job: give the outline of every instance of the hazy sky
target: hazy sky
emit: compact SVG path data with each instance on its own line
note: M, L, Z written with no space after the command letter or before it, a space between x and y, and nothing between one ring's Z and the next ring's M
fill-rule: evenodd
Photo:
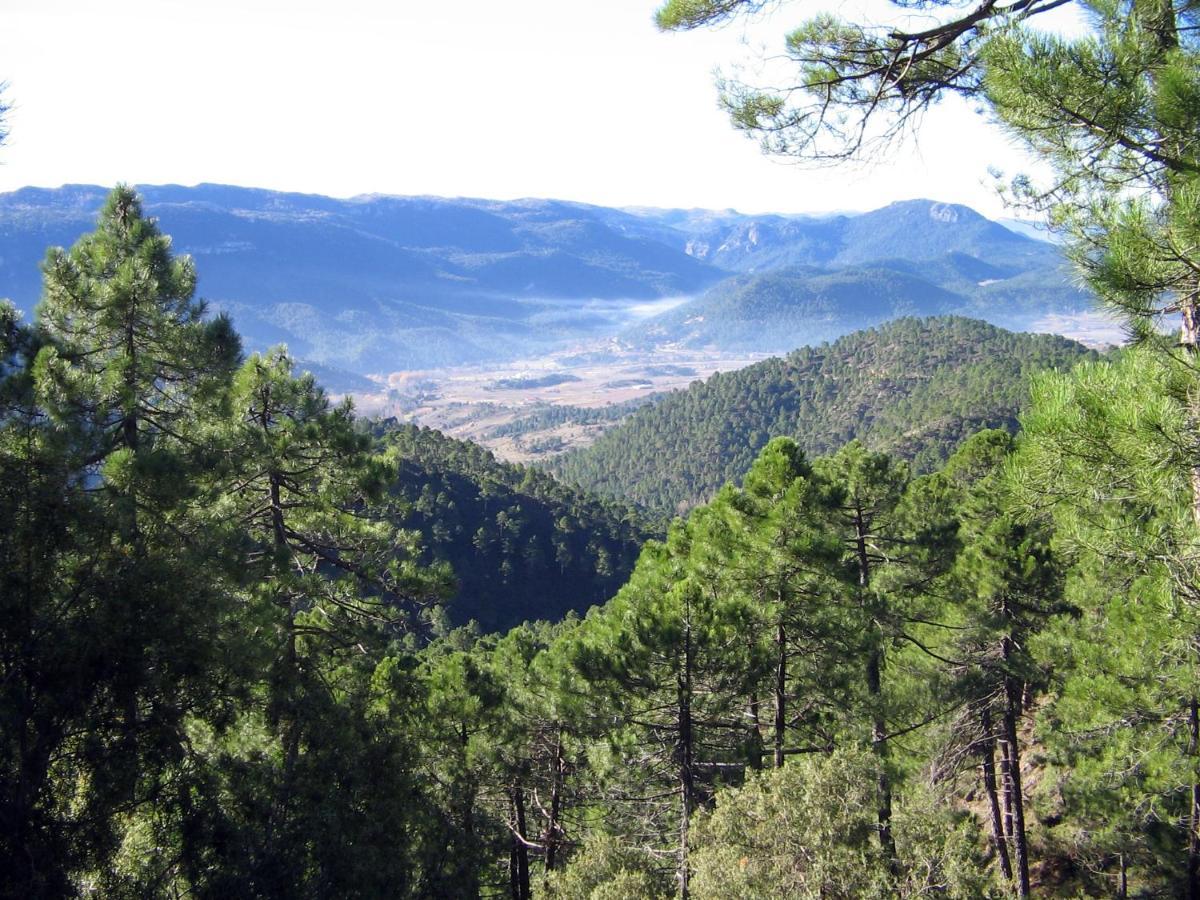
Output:
M498 198L553 197L604 204L726 208L783 212L873 208L895 199L923 197L967 203L991 215L1004 215L989 182L989 164L1010 172L1030 168L1016 148L968 107L954 103L927 116L919 144L865 168L808 171L761 155L755 143L734 131L716 104L712 69L746 56L742 41L777 40L807 4L783 5L765 25L663 35L651 23L655 0L463 0L449 3L373 0L0 0L0 77L9 82L11 138L0 150L0 191L27 185L217 182L345 196L369 192Z

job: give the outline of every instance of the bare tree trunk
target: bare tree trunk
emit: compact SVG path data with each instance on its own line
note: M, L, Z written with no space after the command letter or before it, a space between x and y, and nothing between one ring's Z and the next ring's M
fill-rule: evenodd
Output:
M762 741L761 706L757 690L751 690L748 706L748 714L749 718L747 764L752 770L761 770L763 763L764 750Z
M1188 823L1188 840L1185 895L1188 900L1200 900L1200 782L1194 779L1191 786L1191 796ZM1181 319L1180 342L1194 361L1200 351L1200 309L1194 300L1181 299L1179 304ZM1189 728L1188 756L1195 758L1200 751L1200 718L1197 711L1197 698L1193 697L1188 700ZM1192 493L1193 524L1200 530L1200 461L1191 466L1190 477ZM1200 431L1200 389L1193 385L1188 392L1188 408L1193 432Z
M1018 882L1018 894L1022 899L1030 896L1030 885L1028 851L1023 803L1023 792L1017 729L1017 712L1014 703L1006 708L1004 725L1007 739L1011 746L1011 762L1010 769L1013 828L1013 843Z
M785 755L784 751L786 724L786 702L787 654L786 632L784 624L781 620L777 625L776 641L777 661L775 683L774 752L774 768L783 768Z
M280 738L283 762L278 794L267 818L264 844L270 857L278 831L286 820L291 803L300 743L300 730L295 693L298 669L298 659L294 603L288 595L277 599L284 612L283 658L282 663L285 673L284 695L280 717ZM288 552L286 525L281 489L281 478L272 472L268 477L271 528L275 552L282 559ZM270 398L264 397L261 425L265 433L268 429L267 414Z
M694 741L691 703L693 686L692 681L693 652L690 613L690 601L686 601L683 634L683 654L681 670L677 679L678 697L678 715L677 760L679 768L681 815L679 842L679 865L678 874L681 900L689 900L690 890L689 832L690 819L694 806Z
M562 733L561 727L557 732L551 773L552 781L550 804L550 816L546 831L544 843L546 847L545 866L547 877L547 885L544 889L548 891L548 874L555 869L561 829L560 818L565 763L563 756Z
M899 870L899 861L894 838L891 828L892 806L892 790L890 777L886 769L888 754L886 723L879 709L881 698L881 652L873 648L868 658L867 675L868 689L874 707L872 727L874 750L880 761L877 816L879 840L893 873Z
M873 749L880 762L877 809L878 833L881 848L889 860L889 866L894 873L899 870L899 860L891 828L892 808L892 788L887 766L888 753L886 720L882 708L883 637L877 617L872 613L872 644L868 655L866 677L872 712ZM870 559L867 549L867 529L862 510L856 510L854 518L856 550L861 598L862 602L869 603L867 595L871 579Z
M513 900L530 900L530 886L528 849L526 844L527 836L524 796L519 784L512 788L511 795L514 819L514 834L512 848L512 869L510 878L513 891Z
M980 709L981 724L983 732L983 747L981 767L985 791L988 799L991 821L993 841L1004 877L1009 881L1013 881L1013 873L1008 850L1008 843L1003 824L997 789L995 765L995 738L989 704L985 702Z
M1186 900L1198 900L1200 896L1200 782L1193 780L1191 787L1191 798L1188 822L1188 838L1186 892ZM1195 696L1188 701L1189 732L1188 755L1194 758L1200 750L1200 706Z
M1181 328L1180 342L1194 361L1200 353L1200 307L1192 300L1180 300ZM1190 477L1192 492L1192 511L1194 524L1200 529L1200 460L1191 466ZM1200 429L1200 388L1191 386L1188 393L1189 416L1193 431Z
M1011 832L1019 898L1030 897L1030 885L1028 851L1024 814L1023 795L1018 727L1024 683L1011 674L1011 664L1014 654L1013 638L1005 636L1002 641L1003 657L1007 665L1004 682L1005 700L1003 726L1008 759L1007 776L1012 826ZM1005 607L1005 615L1011 619L1010 611Z
M1011 843L1013 834L1013 815L1012 782L1010 775L1012 764L1011 750L1007 735L1002 734L1000 742L1001 754L1001 797L1004 809L1003 830L1006 840Z
M285 688L288 694L282 719L281 735L284 763L279 807L282 815L290 804L295 769L298 760L300 740L300 727L296 710L296 700L294 695L299 668L295 624L296 611L290 598L284 598L285 608L284 664L286 671L287 684ZM269 479L269 494L273 539L276 552L283 556L288 548L281 490L281 478L273 473ZM264 431L268 427L264 421Z

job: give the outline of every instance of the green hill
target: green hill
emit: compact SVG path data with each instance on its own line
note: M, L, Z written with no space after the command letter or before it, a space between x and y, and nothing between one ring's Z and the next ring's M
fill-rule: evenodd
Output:
M609 598L627 579L649 530L627 506L599 499L532 468L498 462L489 451L473 443L452 439L434 430L388 421L374 427L383 447L394 452L397 468L396 492L413 506L404 526L420 530L427 562L444 561L451 565L459 586L448 608L454 625L476 619L485 631L502 631L529 619L558 620L570 610L582 611Z
M770 437L794 436L809 454L826 453L855 438L905 456L921 471L940 463L964 437L984 427L1013 427L1026 395L1027 375L1046 368L1066 368L1093 353L1079 344L1057 336L1012 333L977 320L953 317L923 319L902 319L729 373L722 373L640 410L588 448L560 456L551 466L562 478L603 494L639 503L658 512L680 511L710 498L722 484L739 479Z

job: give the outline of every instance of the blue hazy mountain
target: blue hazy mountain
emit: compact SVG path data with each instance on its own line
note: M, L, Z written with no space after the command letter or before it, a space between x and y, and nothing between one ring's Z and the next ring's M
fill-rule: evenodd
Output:
M216 185L140 187L148 211L173 238L176 250L196 258L200 296L232 316L250 348L286 341L297 356L325 367L330 376L415 368L488 360L535 352L628 329L633 313L660 299L689 300L625 333L637 344L676 343L723 348L778 350L823 340L900 315L964 313L1018 328L1043 315L1087 306L1087 297L1067 281L1057 247L1020 235L962 206L912 200L860 215L808 216L743 215L734 211L614 209L553 200L500 201L379 196L342 199ZM0 293L29 311L40 293L39 263L50 245L68 246L91 227L107 190L90 185L27 190L0 195Z
M1058 246L1013 231L963 206L918 200L898 203L864 214L813 218L774 216L729 217L640 210L639 215L688 231L686 250L699 258L739 273L693 299L626 330L625 338L635 345L665 345L779 352L828 340L902 316L965 315L1023 331L1048 314L1087 310L1091 297L1072 282Z
M732 211L625 209L650 225L645 234L659 234L658 228L665 226L682 238L682 246L690 255L725 270L741 272L762 271L800 265L837 268L890 259L917 261L957 254L1019 269L1061 258L1049 242L1034 239L988 219L966 206L923 200L901 201L867 213L820 216L744 215Z
M174 239L175 250L193 255L199 274L199 293L217 309L229 312L250 346L286 341L301 358L356 371L393 370L489 358L611 328L623 304L693 293L725 276L720 270L661 242L622 234L592 207L551 201L490 202L372 196L348 200L211 185L140 187L147 210ZM29 310L41 292L38 264L50 245L68 246L91 227L107 191L99 187L69 186L57 190L25 189L0 196L0 292Z

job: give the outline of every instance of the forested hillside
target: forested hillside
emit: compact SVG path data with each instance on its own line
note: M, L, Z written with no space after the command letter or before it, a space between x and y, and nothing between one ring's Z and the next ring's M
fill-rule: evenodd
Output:
M959 443L980 428L1014 428L1027 396L1029 374L1048 369L1064 369L1095 354L1076 343L1056 336L1011 333L979 321L953 318L904 319L728 373L721 373L636 412L628 420L600 437L591 447L555 459L552 469L565 479L612 497L624 498L659 511L681 511L712 497L724 483L739 480L762 447L774 436L793 436L808 453L826 453L854 438L912 461L917 471L928 471L945 460Z
M505 630L527 620L560 620L569 610L581 613L609 598L626 581L650 528L630 509L565 486L545 473L529 467L500 463L480 445L451 439L434 430L387 422L373 426L382 448L396 467L395 493L410 505L406 526L420 531L424 561L449 563L457 585L445 608L454 625L476 620L485 631Z
M956 207L916 200L864 217L742 217L734 213L622 211L543 201L330 200L232 190L239 209L190 207L185 218L229 229L191 257L180 253L132 188L51 192L82 235L20 271L30 295L0 305L0 900L1200 900L1200 4L1179 0L1065 4L894 0L895 18L870 19L848 4L789 25L771 58L720 79L721 107L769 153L827 163L856 158L911 130L944 97L1001 125L1035 156L1005 190L1053 222L1080 278L1129 339L1105 355L1059 337L1013 333L967 317L904 318L604 413L590 411L590 381L548 365L475 380L490 407L509 394L546 389L579 406L478 422L519 435L543 422L598 428L601 416L631 414L588 451L568 454L558 466L580 489L429 430L358 417L351 399L335 400L283 345L253 352L229 318L201 300L210 263L266 325L253 339L304 334L330 365L410 346L431 356L505 353L535 332L607 322L627 289L648 300L707 283L716 257L740 271L728 308L785 310L800 278L828 279L828 312L855 299L836 283L867 261L896 312L928 281L1021 307L1048 252ZM169 117L148 115L156 33L128 27L129 41L97 41L114 75L143 74L99 110L127 127L139 114L171 146ZM664 0L654 21L681 32L772 14L763 0ZM1 274L57 228L32 203L0 201ZM488 120L463 113L434 66L420 68L464 131L410 114L400 125L478 150ZM565 101L583 110L594 137L601 107L565 76L566 95L512 89L517 101L574 139ZM227 82L259 106L293 72L266 56ZM444 42L438 29L416 31L438 56L472 76L495 74L479 44ZM539 24L497 4L488 47L511 59L515 31ZM640 401L652 366L689 379L689 359L631 363L621 386ZM211 125L175 77L164 81L192 135ZM71 99L110 98L98 64L83 74L44 54L83 85ZM661 136L620 97L636 154ZM67 118L83 159L101 161L91 120ZM342 23L305 10L300 25L328 45ZM356 70L358 109L386 109ZM650 537L633 503L671 523ZM568 71L551 51L522 72ZM123 160L138 130L107 132ZM759 264L788 260L777 292ZM198 42L228 21L196 17ZM371 270L347 300L341 276ZM597 46L561 44L587 65ZM612 31L587 19L610 57ZM60 9L52 44L70 47ZM0 86L0 145L11 100ZM891 245L908 258L866 260ZM433 390L417 372L413 400Z
M745 221L683 219L677 227L697 230L687 248L701 258L744 273L714 286L700 296L627 329L624 338L637 346L663 345L782 352L827 340L901 316L966 315L1008 328L1042 330L1041 320L1050 314L1077 313L1091 308L1091 296L1071 280L1059 247L1021 236L965 207L913 199L859 215L805 219L775 216L753 217Z

